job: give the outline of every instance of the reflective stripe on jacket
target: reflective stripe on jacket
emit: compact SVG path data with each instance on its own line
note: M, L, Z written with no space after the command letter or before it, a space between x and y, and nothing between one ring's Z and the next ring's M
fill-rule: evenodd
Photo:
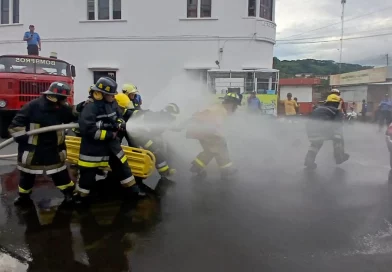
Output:
M85 105L83 110L80 115L79 122L79 127L81 138L80 153L78 165L84 167L89 167L93 168L98 167L108 167L109 155L112 153L124 160L125 155L123 153L120 142L118 138L114 139L114 135L116 131L114 127L122 117L117 102L108 103L104 101L95 101ZM113 129L105 128L105 125L113 125Z
M18 141L18 169L25 172L33 174L43 174L46 170L46 174L52 174L64 170L66 157L65 134L64 130L48 132L30 136ZM51 126L69 123L77 120L77 114L74 107L66 105L61 105L51 102L43 96L24 105L20 111L16 114L9 127L9 131L12 137L17 137L22 135L31 130Z

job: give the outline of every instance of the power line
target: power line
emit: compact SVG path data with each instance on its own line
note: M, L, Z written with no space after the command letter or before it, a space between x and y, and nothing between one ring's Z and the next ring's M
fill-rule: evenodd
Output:
M326 43L335 42L339 42L342 40L340 39L335 39L333 40L325 40L317 41L299 42L283 42L278 44L309 44ZM388 32L390 33L378 34L365 36L353 37L344 38L344 40L352 40L369 38L373 37L386 36L392 35L392 32Z
M338 25L342 24L340 20L339 22L331 24L318 28L303 32L302 33L296 34L282 38L283 39L287 39L292 37L301 36L310 32L312 32L328 28L332 26ZM363 14L346 20L344 21L347 22L352 21L369 15L382 11L384 11L392 8L392 6L388 6L381 9L379 9L375 11Z
M287 41L302 41L307 40L318 39L331 38L336 36L317 36L319 37L298 38L296 39L288 39L276 40L276 42ZM392 26L389 26L387 27L375 29L369 29L367 30L350 33L345 33L348 35L354 35L362 33L372 32L384 30L390 30L392 27ZM335 35L337 36L339 35Z

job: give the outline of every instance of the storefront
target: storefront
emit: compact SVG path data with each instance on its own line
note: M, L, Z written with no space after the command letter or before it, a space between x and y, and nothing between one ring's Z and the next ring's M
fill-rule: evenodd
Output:
M368 114L371 115L376 109L379 103L386 94L392 95L392 67L382 67L371 69L330 76L330 86L333 88L338 88L341 92L342 98L349 104L356 103L356 108L357 112L361 111L362 100L366 100L368 104Z

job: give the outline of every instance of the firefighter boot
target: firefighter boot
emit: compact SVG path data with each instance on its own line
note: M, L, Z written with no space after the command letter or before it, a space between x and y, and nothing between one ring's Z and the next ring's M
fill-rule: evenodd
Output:
M350 154L344 153L342 155L338 156L335 158L337 166L338 165L339 165L343 163L348 160L350 156L348 155Z
M146 193L140 190L140 187L136 184L125 188L126 191L125 195L125 199L128 200L132 201L141 199L145 197L146 195Z
M195 173L195 178L199 179L203 179L206 178L207 174L205 170L205 169L200 166L194 161L193 163L192 161L192 165L190 169L190 170L194 175Z
M72 199L73 203L77 209L87 209L90 205L90 203L89 196L83 196L79 193L77 192L73 195Z
M26 207L34 206L34 204L30 197L30 194L19 194L19 197L16 198L14 202L15 207L16 206L25 208Z
M74 193L75 187L73 186L71 187L70 187L64 190L62 190L62 192L64 196L64 202L63 200L64 205L72 204L73 202Z
M316 165L315 160L317 153L315 151L309 150L306 156L304 165L307 169L312 170L316 169L317 167L317 163Z
M340 152L336 154L339 154L335 156L336 165L337 163L338 165L343 163L349 159L350 157L350 155L346 153L341 152L340 154Z
M228 179L232 178L236 176L238 172L238 169L230 167L229 168L225 168L221 169L221 178L224 179Z
M392 184L392 168L389 172L388 180L389 184Z
M163 178L168 178L176 174L177 170L172 168L170 168L165 171L160 173L162 179Z

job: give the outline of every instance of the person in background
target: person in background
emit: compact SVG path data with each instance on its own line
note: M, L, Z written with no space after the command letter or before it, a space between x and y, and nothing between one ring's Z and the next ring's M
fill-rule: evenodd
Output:
M122 88L122 92L127 95L132 102L135 110L139 110L141 109L142 101L140 94L138 94L138 90L136 86L132 84L124 84Z
M41 49L41 40L39 34L35 32L35 28L34 25L30 25L29 27L29 31L25 32L23 40L27 42L27 47L28 55L36 55L38 56Z
M386 122L388 127L391 122L392 102L387 93L384 98L380 103L378 107L379 109L379 131L381 131L384 125L384 122Z
M287 94L287 99L283 101L285 109L285 114L287 117L291 117L296 115L296 109L298 106L296 101L292 99L292 94L290 93Z
M299 110L300 104L298 104L298 99L295 97L294 96L294 100L297 104L296 111L297 116L299 114Z
M366 122L367 106L368 107L365 99L363 99L362 102L362 106L361 110L362 118L363 122Z
M260 100L257 97L255 92L252 92L247 101L248 105L248 112L253 113L260 113L262 111L261 104Z

